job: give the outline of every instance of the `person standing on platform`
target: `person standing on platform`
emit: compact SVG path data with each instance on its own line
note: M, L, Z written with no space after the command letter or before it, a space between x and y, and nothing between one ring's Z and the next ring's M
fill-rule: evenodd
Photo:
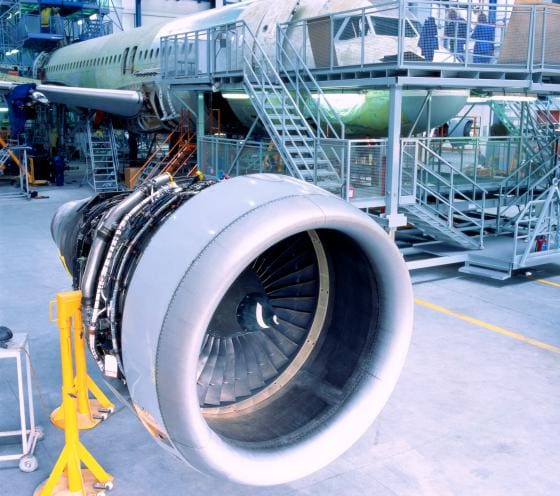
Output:
M452 53L457 61L463 62L464 58L465 46L467 34L467 25L465 20L459 15L455 9L449 9L447 20L445 23L444 32L446 48Z
M51 7L46 7L41 9L40 14L40 27L41 33L50 33L50 27L51 17L53 12L53 8Z
M433 61L435 50L439 49L438 38L438 32L434 17L429 16L425 21L419 38L418 45L425 60L429 61Z
M494 50L494 45L495 27L487 22L486 14L480 13L478 17L478 23L472 34L472 39L475 40L473 63L490 63Z

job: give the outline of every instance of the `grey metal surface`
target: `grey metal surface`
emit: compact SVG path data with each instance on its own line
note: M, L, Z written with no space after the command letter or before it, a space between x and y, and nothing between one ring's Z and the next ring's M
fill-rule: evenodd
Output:
M144 103L144 97L141 92L130 90L89 88L65 86L58 86L46 84L37 84L36 91L44 95L51 103L63 104L74 107L90 108L105 111L112 114L125 117L133 117L137 115L141 109ZM20 83L4 81L0 81L0 91L9 91Z
M55 103L64 104L71 107L80 107L91 108L104 111L116 115L126 117L133 117L137 115L141 109L144 103L144 95L139 91L115 89L81 88L83 87L66 87L44 84L38 84L36 89L47 97L50 102Z

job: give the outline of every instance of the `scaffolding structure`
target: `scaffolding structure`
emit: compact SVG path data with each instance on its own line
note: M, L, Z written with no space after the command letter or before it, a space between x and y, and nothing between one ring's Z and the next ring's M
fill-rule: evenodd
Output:
M113 22L107 18L110 11L110 0L20 0L8 1L4 0L0 5L0 69L12 71L19 76L31 76L34 61L41 52L50 52L64 45L113 33Z
M214 87L247 95L271 141L263 145L249 140L254 124L243 141L205 135L204 124L196 130L199 138L198 164L202 171L220 176L262 172L287 173L332 191L367 212L392 233L411 223L415 228L404 233L412 240L409 254L430 254L433 258L409 263L410 269L465 261L464 272L498 278L510 277L512 270L560 260L560 241L558 180L560 173L558 121L543 98L560 94L560 7L545 3L497 3L413 0L406 2L390 2L276 25L276 53L264 48L244 21L161 37L161 75L170 90L212 91ZM435 91L439 89L461 89L485 96L495 121L507 130L506 136L453 137L435 138L430 117L434 111ZM331 107L325 94L342 89L349 91L386 90L389 112L387 137L379 140L352 140L347 137L344 119ZM411 126L402 120L406 90L422 89L425 97ZM282 166L265 167L263 156ZM401 136L402 126L409 129L408 136Z

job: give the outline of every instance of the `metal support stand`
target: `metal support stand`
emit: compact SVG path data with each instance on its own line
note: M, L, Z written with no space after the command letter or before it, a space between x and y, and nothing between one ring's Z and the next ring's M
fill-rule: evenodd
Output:
M31 148L26 146L12 145L7 142L0 136L0 146L8 155L18 167L19 171L18 179L19 185L19 192L10 193L2 193L0 197L4 198L17 197L24 197L30 200L31 196L29 188L30 179L29 176L27 151Z
M10 461L19 460L19 468L24 472L31 472L36 470L38 466L34 453L37 441L42 438L43 434L41 429L35 425L35 421L32 386L30 358L27 334L20 333L14 335L12 339L8 342L7 348L0 348L0 359L12 358L16 360L18 391L18 397L20 420L20 430L0 432L0 437L10 437L21 436L22 452L0 456L0 461ZM27 426L27 420L29 417L29 429ZM24 383L24 367L25 369L25 386Z
M79 335L83 335L83 327L81 313L81 291L57 293L58 324L60 335L61 363L62 373L62 407L64 414L65 445L47 481L37 488L33 496L89 495L93 493L99 496L104 494L104 489L109 490L113 487L113 477L105 471L79 440L78 411L78 396L77 383L74 373L74 367L72 349L76 350L83 341L79 340ZM81 469L83 463L87 469Z
M75 374L74 382L77 398L78 428L81 430L91 429L106 419L115 409L113 404L91 378L87 373L87 365L85 353L85 343L81 314L74 319L74 340ZM65 410L63 404L52 412L50 418L52 423L61 429L65 429ZM56 322L52 316L52 304L55 302L51 302L51 320ZM88 395L91 391L93 398Z

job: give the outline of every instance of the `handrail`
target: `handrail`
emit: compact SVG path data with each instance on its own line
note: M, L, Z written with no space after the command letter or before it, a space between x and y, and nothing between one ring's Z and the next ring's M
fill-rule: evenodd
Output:
M135 184L138 179L145 169L151 164L153 160L162 149L165 144L171 139L173 132L168 134L165 140L156 147L156 149L144 163L131 177L130 184Z
M520 196L515 196L515 203L510 204L506 203L498 205L497 215L497 221L501 229L506 228L512 225L512 221L516 221L523 215L523 209L516 215L510 219L504 224L500 225L502 210L505 211L516 204L523 203L520 200L526 201L530 197L534 195L536 188L540 186L557 172L553 167L552 169L542 176L524 193ZM548 190L546 189L537 196L537 197L527 201L525 205L527 205L535 201L541 200Z
M450 168L454 173L467 180L471 184L486 194L489 192L479 184L454 166L449 162L442 157L433 150L419 140L415 139L403 139L403 145L407 142L412 142L416 141L420 146L430 154L434 156L439 160L446 166Z
M187 162L196 152L196 148L190 141L186 141L188 142L183 143L180 149L173 159L166 165L162 172L167 172L173 176L177 174L177 173Z
M145 180L151 179L157 175L163 172L168 172L170 167L172 167L176 161L183 157L179 156L185 147L192 146L192 139L193 135L189 136L187 142L183 141L184 137L184 134L181 134L180 139L168 150L167 154L163 157L153 166ZM168 159L171 154L172 156L168 163L163 166L164 162Z
M118 183L118 178L117 176L120 165L119 164L118 148L114 131L114 127L111 121L109 125L110 126L110 130L111 148L113 160L113 166L115 175L115 179Z
M483 247L483 242L485 222L485 214L487 190L474 183L475 186L482 195L482 199L476 199L475 194L475 190L473 189L472 197L457 189L454 182L456 172L461 178L466 176L451 165L451 180L448 180L422 162L417 156L413 155L403 145L402 150L403 157L406 156L413 159L416 167L421 171L413 182L413 194L415 195L417 203L423 207L434 212L440 217L445 217L445 213L440 211L438 207L428 203L427 196L429 195L435 198L437 203L441 203L447 207L447 222L450 228L455 228L453 218L457 216L467 222L473 227L478 229L479 233L479 245ZM480 209L480 221L467 215L459 208L455 205L457 196L462 201L467 201L469 204L473 204ZM421 180L424 174L429 177L432 177L449 189L448 198L442 193L435 189L430 187ZM415 143L425 146L417 140L406 140ZM402 168L401 181L401 185L405 170ZM418 190L424 191L419 195ZM409 170L405 173L410 175ZM428 152L433 151L427 148Z
M339 115L326 98L324 93L301 56L293 45L291 41L286 35L281 26L278 26L278 32L277 47L279 51L277 58L277 63L283 72L288 78L292 85L296 85L284 64L284 60L290 61L298 82L301 82L304 88L307 92L310 98L317 96L318 98L316 107L316 111L321 115L336 139L344 139L345 135L345 125ZM339 136L334 127L329 121L325 113L321 108L322 100L326 104L335 118L341 131ZM309 89L307 83L299 72L302 68L309 80L314 86L315 94ZM329 138L322 130L320 126L321 120L317 120L310 111L310 113L315 122L318 132L320 132L323 138ZM285 43L291 49L297 63L297 68L284 45ZM308 109L311 110L306 103L304 99L301 99Z
M459 189L457 189L453 183L447 180L436 172L431 169L419 160L418 159L416 164L418 167L434 177L440 182L446 186L452 191L463 199L471 203L477 203L476 199L470 197L464 193ZM440 193L427 187L424 188L434 194L434 197ZM487 193L486 189L480 188L484 198ZM408 155L409 157L414 158L413 156L408 153L409 152L404 151L403 153Z
M523 266L530 255L538 234L537 229L545 220L546 212L545 208L549 208L552 197L556 195L560 201L560 193L558 190L558 183L554 182L552 187L543 192L539 197L528 202L518 216L515 223L513 251L513 257L516 258L517 254L518 240L527 238L527 246L524 251L519 262L519 266ZM540 213L533 227L530 223L526 228L526 234L520 237L520 225L524 220L527 213L532 217L532 207L544 203L544 208ZM551 251L558 252L560 249L558 248L541 252L543 255L550 254ZM560 228L557 224L556 231ZM529 221L532 219L529 216ZM548 220L550 229L550 222ZM550 235L549 231L547 234Z
M474 225L475 227L479 228L484 225L482 222L478 222L474 219L465 214L462 210L455 207L453 203L448 200L442 195L430 189L426 186L422 184L418 184L418 188L419 187L426 192L435 197L445 205L455 214ZM424 207L426 207L432 211L440 216L442 215L442 212L437 208L430 204L426 202L419 202ZM452 226L452 220L450 216L448 216L448 224Z
M287 164L293 169L292 172L301 179L304 179L299 168L294 166L295 165L292 161L290 156L286 154L283 147L278 147L278 150ZM297 129L297 134L301 139L309 153L313 153L307 142L307 138ZM251 93L251 95L254 100L258 100L259 96L254 89L249 81L248 82L247 87ZM284 95L278 93L273 87L272 83L269 78L265 75L276 98L284 99ZM282 141L279 135L277 135L276 130L273 125L271 128L279 141ZM275 110L276 117L281 118L285 118L286 114L282 115ZM249 68L255 78L257 78L257 74L253 70L249 63ZM264 91L262 94L265 99L270 103L270 99ZM295 125L295 121L292 116L288 119ZM256 105L257 113L262 114L262 113ZM266 112L264 115L260 115L260 117L266 119ZM299 151L300 158L304 158L301 154ZM272 109L276 109L273 105Z
M286 98L300 121L311 131L304 116L295 100L277 72L275 67L261 45L248 26L243 22L235 24L241 24L256 49L254 48L250 53L253 57L253 61L248 59L244 49L242 51L242 55L244 62L244 78L246 85L252 93L253 99L258 100L258 96L252 85L251 76L259 84L263 85L255 71L252 62L257 63L263 78L265 78L272 92L282 103L282 109L286 110ZM312 147L309 146L309 137L303 135L297 128L295 118L286 112L279 113L269 97L268 92L262 90L261 94L263 98L269 102L277 117L286 120L286 116L293 124L306 149L305 153L309 153L313 157L314 163L314 167L311 171L308 166L306 157L303 157L302 152L298 149L298 153L307 171L314 172L316 177L317 167L317 140L315 139ZM295 165L292 157L283 150L283 147L278 147L279 151L283 157L284 161L292 167L297 176L303 179L300 168ZM248 43L247 36L243 36L243 48ZM274 77L274 84L270 77L271 73ZM271 127L276 134L274 126ZM276 89L281 88L281 93ZM277 138L282 141L278 134Z
M548 151L552 156L548 158L553 158L554 155L549 152L551 152L550 147L552 145L556 142L560 143L560 136L555 136L546 143L544 147L535 152L533 149L533 154L525 158L524 162L520 165L506 177L501 180L500 184L500 188L507 186L507 183L513 179L522 172L522 170L527 168L531 165L535 158L542 154L543 152ZM543 168L547 165L546 162L542 162L533 172L533 173ZM506 191L505 194L507 195L514 191L518 187L518 183L514 187ZM528 178L530 176L526 176L522 179Z

